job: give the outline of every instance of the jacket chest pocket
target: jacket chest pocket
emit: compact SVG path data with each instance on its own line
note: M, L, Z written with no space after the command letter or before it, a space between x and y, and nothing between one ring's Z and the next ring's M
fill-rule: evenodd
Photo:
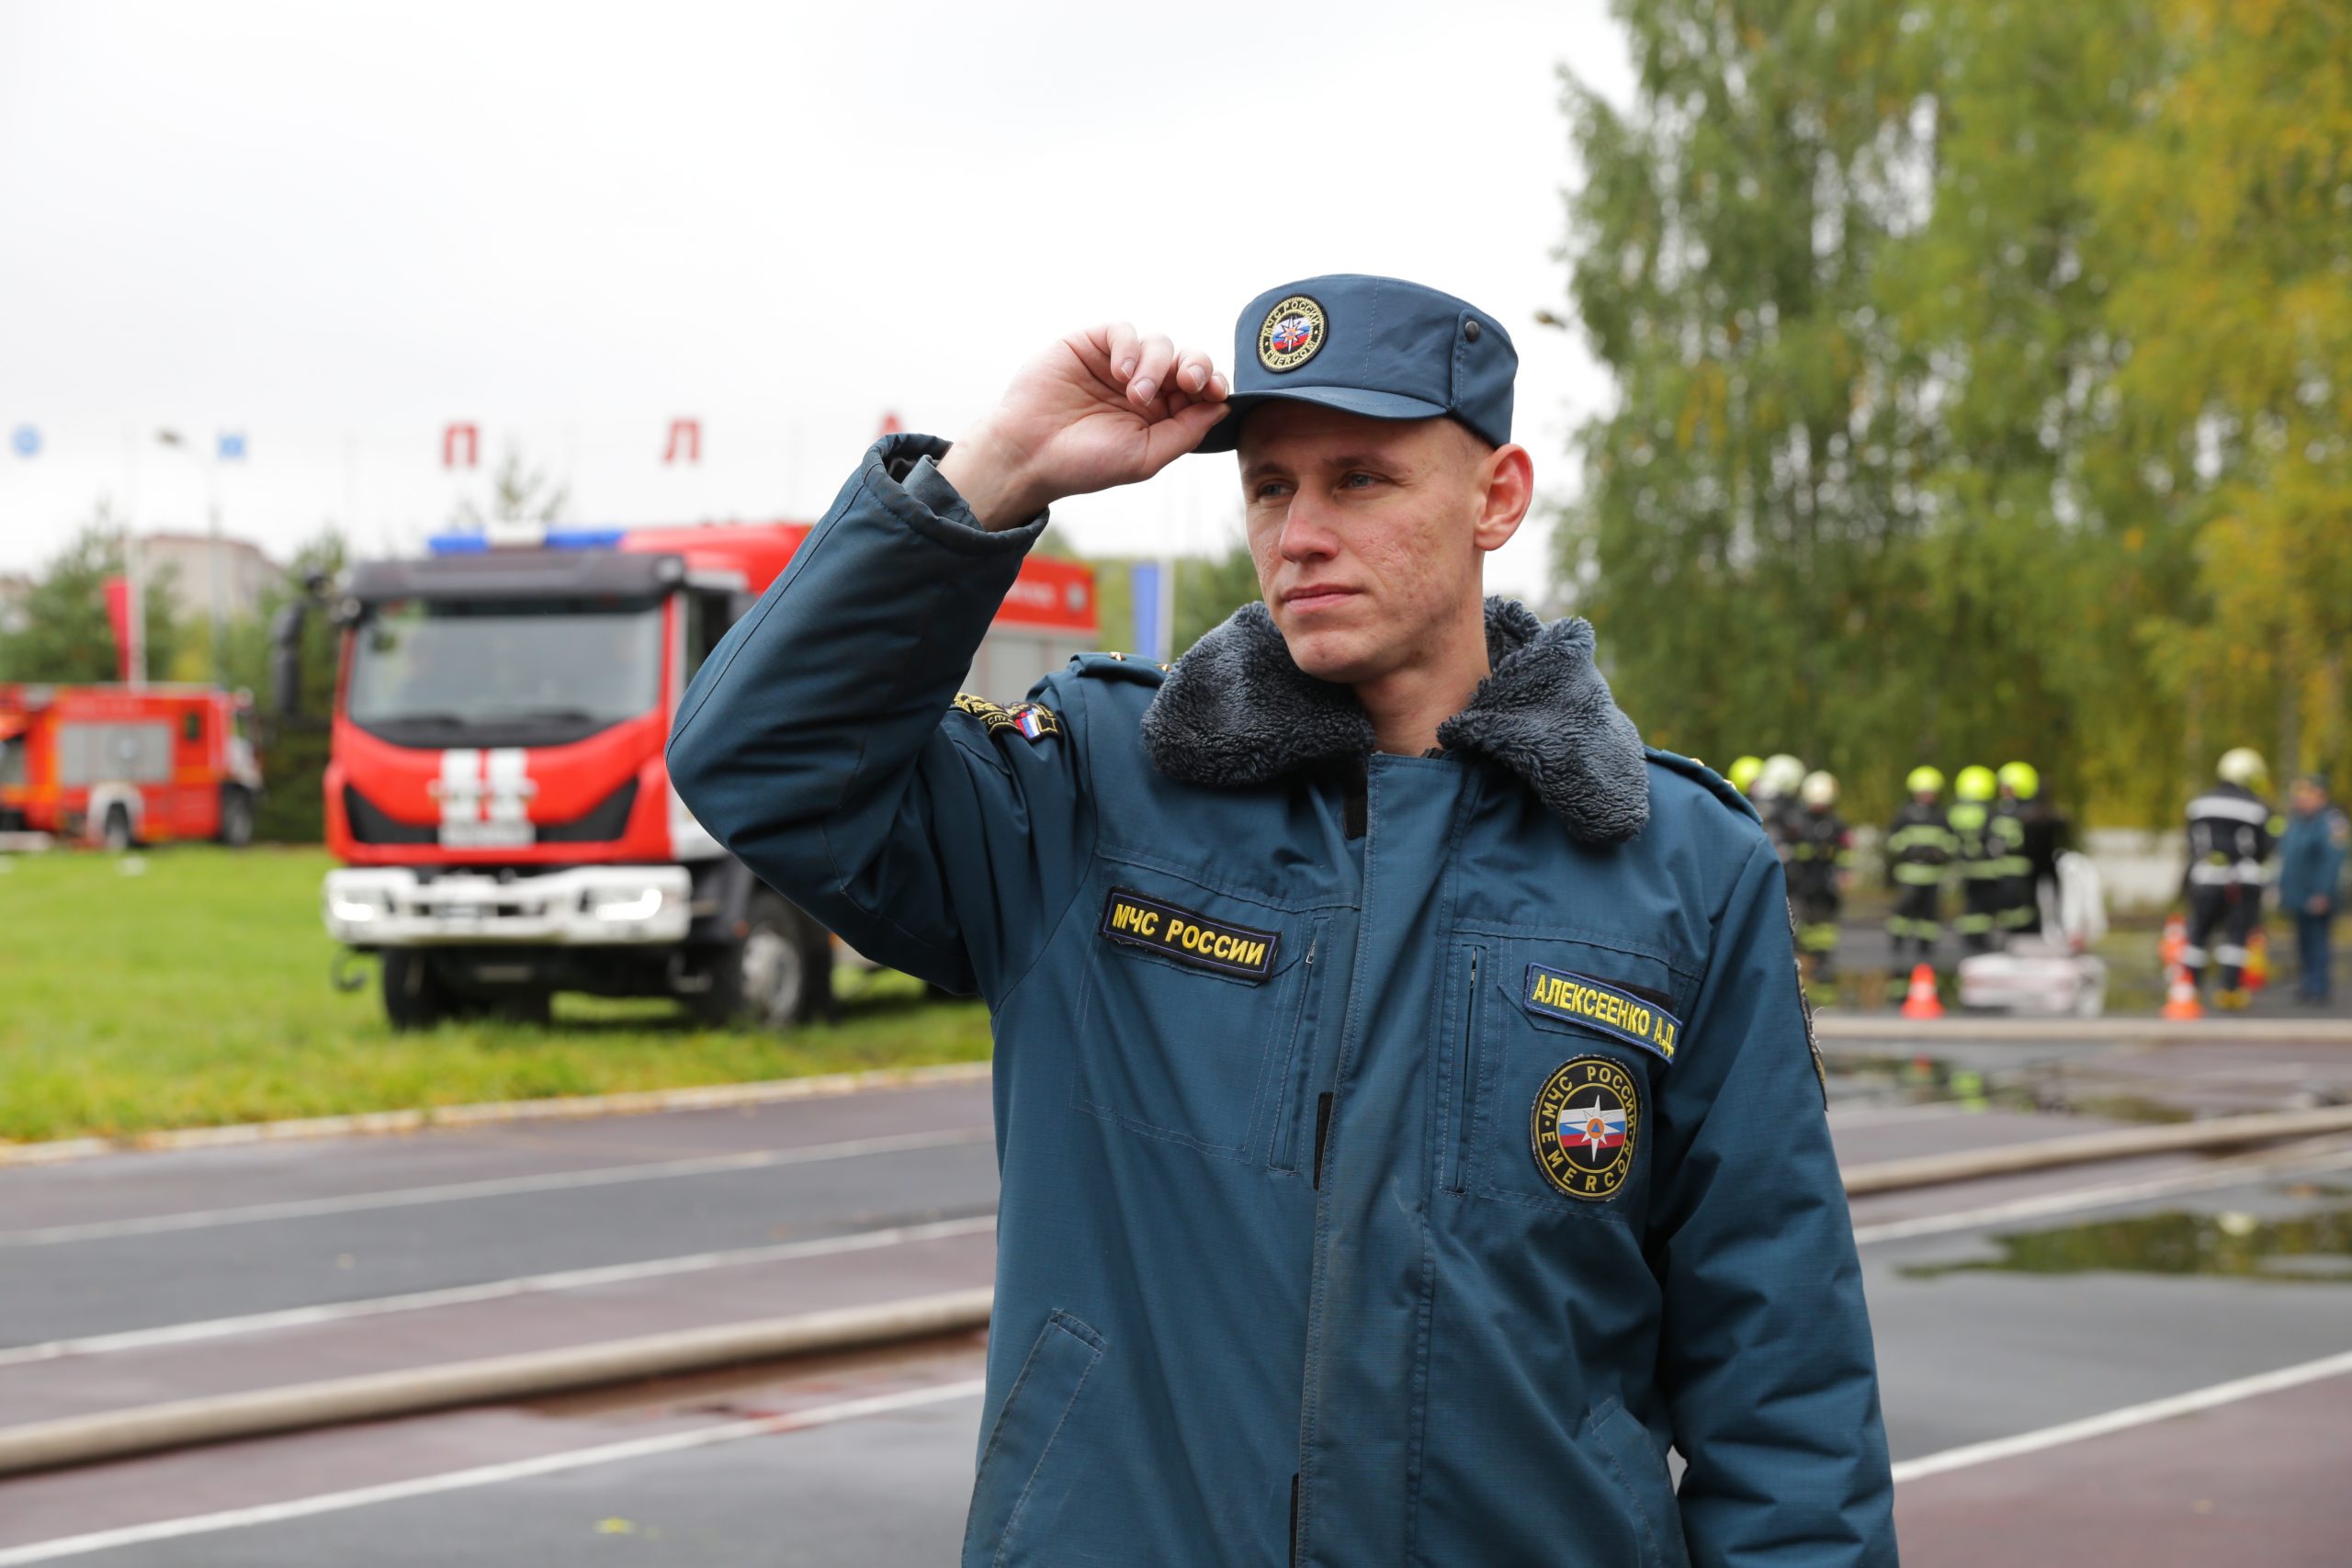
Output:
M1646 1191L1654 1094L1679 1048L1686 988L1663 960L1572 938L1462 931L1448 954L1453 972L1447 994L1438 1180L1449 1191L1560 1212L1639 1212Z
M1278 1113L1312 983L1318 921L1313 914L1235 897L1154 871L1114 864L1093 893L1073 1084L1074 1106L1131 1133L1179 1144L1213 1156L1249 1161L1264 1142Z

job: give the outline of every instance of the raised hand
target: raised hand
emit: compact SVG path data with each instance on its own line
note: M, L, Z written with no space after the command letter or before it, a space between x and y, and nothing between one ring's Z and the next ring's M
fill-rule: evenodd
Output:
M1195 447L1224 413L1228 387L1204 351L1177 350L1166 335L1141 335L1125 322L1071 333L1024 366L982 425L958 440L938 468L987 528L1017 526L1059 499L1141 481Z

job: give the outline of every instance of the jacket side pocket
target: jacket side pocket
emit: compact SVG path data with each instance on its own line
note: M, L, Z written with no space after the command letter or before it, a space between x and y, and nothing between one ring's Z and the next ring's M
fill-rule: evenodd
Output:
M1586 1429L1587 1439L1596 1445L1618 1481L1642 1540L1644 1568L1688 1568L1689 1557L1668 1467L1645 1427L1613 1397L1596 1411Z
M1021 1560L1013 1555L1023 1532L1025 1510L1046 1467L1052 1449L1086 1382L1106 1347L1097 1331L1066 1312L1050 1314L999 1414L979 1461L961 1559L965 1568L1003 1568Z

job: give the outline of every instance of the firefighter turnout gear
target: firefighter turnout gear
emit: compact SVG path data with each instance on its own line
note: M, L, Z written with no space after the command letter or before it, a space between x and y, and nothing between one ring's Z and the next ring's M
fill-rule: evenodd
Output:
M1954 779L1955 801L1947 817L1955 842L1955 860L1961 881L1962 910L1953 923L1967 953L1985 952L1994 947L2002 903L2002 884L2009 860L2007 837L1996 828L1992 804L1996 784L1993 771L1981 765L1962 768Z
M1931 963L1942 932L1939 904L1942 882L1959 849L1945 811L1935 800L1934 792L1941 788L1942 776L1933 769L1920 768L1910 773L1914 800L1898 813L1887 832L1884 848L1887 881L1894 895L1888 923L1897 969L1916 961Z
M2187 807L2188 863L2183 886L2188 908L2188 934L2181 957L2201 994L2209 967L2219 966L2222 1006L2244 1006L2247 939L2260 920L2267 862L2274 843L2272 808L2244 783L2224 775ZM2263 775L2259 756L2241 747L2223 755L2222 769L2246 779Z
M1591 628L1488 600L1493 672L1426 756L1381 753L1352 692L1302 674L1262 604L1247 605L1173 666L1088 655L1031 691L1050 728L989 727L953 703L975 649L1046 519L989 533L933 466L945 443L894 434L876 446L779 581L709 655L680 709L669 765L686 806L761 876L876 960L989 1004L1001 1185L996 1294L965 1564L1366 1567L1541 1562L1763 1562L1894 1568L1892 1494L1860 1280L1790 939L1783 873L1743 798L1698 763L1645 750L1593 666ZM1324 299L1298 335L1382 319Z
M1787 862L1792 909L1795 915L1800 950L1810 964L1810 979L1825 983L1834 978L1835 950L1838 942L1844 877L1850 862L1850 834L1835 807L1838 790L1834 776L1819 771L1804 779L1799 807L1790 815Z

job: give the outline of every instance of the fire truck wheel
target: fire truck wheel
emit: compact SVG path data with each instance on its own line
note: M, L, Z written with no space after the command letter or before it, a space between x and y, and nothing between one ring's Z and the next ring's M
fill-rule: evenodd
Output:
M382 993L387 1020L396 1032L429 1030L451 1012L451 1000L423 953L396 949L384 952L381 964Z
M102 842L107 850L119 852L126 852L134 847L135 840L131 819L127 808L119 804L108 807L103 819Z
M747 912L748 931L741 943L718 955L711 965L711 987L698 1000L697 1009L706 1022L783 1029L817 1018L831 1010L831 939L821 927L782 897L763 892L754 897Z
M228 847L243 848L252 842L254 827L254 809L251 795L243 787L232 785L223 788L220 803L218 841Z

